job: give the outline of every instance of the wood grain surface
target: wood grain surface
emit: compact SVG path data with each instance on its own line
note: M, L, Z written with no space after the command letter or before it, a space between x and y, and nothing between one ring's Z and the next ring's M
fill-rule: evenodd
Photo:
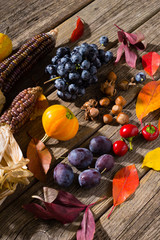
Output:
M66 45L72 48L76 45L78 45L85 41L89 43L96 43L100 48L99 39L100 35L107 35L110 41L109 46L105 49L110 49L116 57L117 43L117 30L114 26L114 22L125 30L130 32L137 31L142 31L145 35L148 42L148 46L144 52L139 52L139 55L152 51L160 52L159 43L159 5L157 0L151 1L107 1L103 0L89 1L80 1L75 4L75 1L50 1L48 0L43 3L39 1L18 1L14 4L9 1L1 6L0 11L2 20L0 26L3 29L15 19L13 27L8 30L14 41L14 47L17 48L27 37L53 27L58 26L59 32L56 47ZM155 240L160 232L158 229L159 215L158 205L159 193L159 173L153 171L146 168L142 169L141 164L146 153L160 145L160 140L149 142L144 141L139 135L133 143L134 151L128 153L122 158L115 157L116 164L114 168L109 172L104 173L99 186L86 191L79 187L77 179L79 171L74 167L75 177L74 184L66 190L72 193L81 201L86 204L94 202L98 200L103 196L107 196L107 199L94 206L92 209L96 222L96 233L94 239L115 240L121 240L140 239L147 240L151 239ZM99 83L88 89L86 95L78 100L74 103L68 103L58 99L55 89L50 85L44 86L42 82L48 78L44 73L45 64L48 64L55 51L55 50L44 59L28 74L24 78L24 82L16 86L17 90L26 87L28 79L32 77L44 87L45 92L48 96L49 104L59 103L69 107L75 114L79 120L80 126L78 133L75 138L70 141L64 142L59 142L51 138L46 144L54 156L54 160L49 171L46 186L60 189L53 181L53 167L62 159L59 157L66 156L75 147L88 147L91 138L98 135L104 135L112 140L113 142L119 139L119 132L120 126L115 122L111 125L103 125L102 120L88 122L84 120L84 113L80 108L87 99L95 97L98 101L102 95L99 89L101 83L106 79L107 73L113 70L118 76L118 81L124 78L129 79L142 69L141 63L137 61L137 69L131 69L122 61L116 66L112 63L102 68L98 75L99 79ZM42 196L42 188L45 184L33 179L30 185L24 188L19 186L14 194L8 197L0 207L0 239L18 240L39 239L44 239L64 240L75 239L76 233L82 219L82 215L73 223L64 226L55 221L44 221L36 219L21 207L24 204L32 201L31 196L36 195ZM133 196L127 201L115 209L109 221L106 217L112 205L112 182L110 181L121 167L135 163L141 181L140 186ZM28 131L31 136L42 138L44 131L41 122L41 118L28 123L15 136L25 156L27 146L30 140L27 134ZM118 91L118 95L124 96L128 102L123 111L129 115L131 123L140 126L135 113L136 96L143 85L138 85L130 88L127 92L122 91ZM85 22L85 31L83 37L77 42L73 44L69 43L68 40L75 25L77 15L81 17ZM156 111L146 118L146 122L157 124L160 111ZM68 162L66 157L62 162ZM149 82L151 77L147 76ZM54 24L50 21L54 19Z

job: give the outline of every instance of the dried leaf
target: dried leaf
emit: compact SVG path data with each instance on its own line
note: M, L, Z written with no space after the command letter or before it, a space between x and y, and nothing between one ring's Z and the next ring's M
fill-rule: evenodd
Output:
M142 164L142 168L144 167L148 167L153 169L157 171L160 171L160 148L157 148L151 151L146 154Z
M49 106L47 98L42 94L38 97L38 98L34 108L34 110L30 116L30 120L33 120L37 118L37 117L42 115L43 113L48 107Z
M153 76L156 72L158 69L160 65L160 55L158 53L154 52L150 52L142 56L142 64L144 69L149 75L153 77Z
M29 160L24 158L22 152L11 131L9 125L0 125L0 134L1 138L0 151L0 199L2 199L7 196L11 194L15 191L16 188L18 183L26 184L30 184L29 183L28 177L30 177L34 175L27 169L26 164L28 164Z
M140 121L151 112L160 108L160 100L159 102L160 96L160 80L156 81L152 81L146 84L141 90L137 98L136 109L136 113L137 117Z
M87 207L83 216L83 219L81 223L81 230L80 228L77 232L77 240L93 240L95 231L95 224L94 217L89 207Z
M137 171L135 166L134 164L129 166L128 166L121 169L115 174L113 181L113 186L112 190L113 198L113 206L109 215L108 214L108 218L109 218L115 206L119 205L125 201L132 193L134 193L139 184L139 179Z
M57 197L58 195L58 191L54 189L46 187L43 187L44 197L44 201L50 203L54 201Z
M35 217L47 220L50 219L55 219L58 221L59 221L64 224L73 222L78 216L87 206L83 204L71 194L60 190L58 193L58 194L54 201L50 203L50 202L43 201L43 203L44 207L40 206L39 204L31 203L23 206L25 209L33 213ZM51 191L51 189L48 189L48 191ZM48 188L45 188L45 192L47 189Z
M115 24L115 26L121 31L118 31L118 39L121 44L118 49L117 52L117 57L115 63L119 62L120 59L123 53L123 51L125 52L125 56L126 62L129 66L135 68L136 64L137 56L135 52L131 50L130 46L131 46L138 50L144 50L146 46L141 42L144 40L144 36L143 34L139 32L140 33L130 33L124 32L124 30L120 28Z
M36 178L41 181L45 181L46 175L50 167L51 162L52 158L51 154L47 148L46 147L44 143L37 139L33 138L30 142L27 149L27 158L31 160L30 161L28 165L29 170L33 173Z
M84 30L84 26L83 22L82 22L80 17L78 17L76 25L76 27L73 31L70 39L71 42L74 42L80 38L83 34Z

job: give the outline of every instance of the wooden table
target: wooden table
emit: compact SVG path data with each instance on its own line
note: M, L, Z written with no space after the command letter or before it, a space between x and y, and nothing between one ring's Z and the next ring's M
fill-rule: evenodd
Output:
M142 55L151 51L160 52L159 41L160 37L159 32L160 25L159 0L144 1L140 0L131 1L119 0L97 0L93 1L87 0L81 0L77 1L73 0L64 1L48 0L44 1L36 0L14 0L7 1L1 0L0 11L0 32L4 32L7 29L9 35L13 41L14 49L16 49L28 38L40 32L44 32L58 26L59 32L56 47L66 45L72 48L84 42L95 43L100 47L99 40L100 36L107 35L109 39L109 43L106 49L110 49L116 57L117 43L117 30L114 24L116 24L127 32L142 31L145 35L148 42L148 45L145 51L139 54ZM94 215L96 223L96 231L94 239L115 240L138 240L151 240L160 239L160 210L159 206L160 190L160 173L147 168L141 168L142 161L147 152L159 146L160 140L151 142L147 142L138 136L133 144L134 150L128 153L123 157L116 157L116 165L112 170L103 174L101 183L96 187L86 191L80 188L76 179L73 185L66 190L75 195L79 200L86 204L97 201L104 195L108 198L91 208ZM59 142L51 138L46 144L53 154L55 159L48 174L47 183L43 184L35 179L26 187L18 186L17 191L6 199L0 207L0 239L33 240L43 239L67 240L76 238L76 232L82 219L82 216L72 223L64 226L56 221L44 221L36 219L22 208L23 204L32 202L31 195L42 195L42 190L43 186L48 186L53 188L60 189L53 181L53 167L60 161L62 156L66 158L61 162L67 162L67 155L71 149L78 147L87 147L91 138L98 135L103 135L111 139L113 142L119 138L119 132L120 126L116 124L112 125L105 125L100 121L84 121L84 113L79 107L90 98L99 98L101 94L99 89L100 83L88 89L86 95L78 100L74 103L64 102L57 97L55 89L52 85L42 85L48 76L44 73L44 68L50 61L51 57L55 54L55 49L54 51L44 58L27 74L19 81L13 90L9 102L20 91L28 86L33 86L38 83L44 88L44 92L47 96L50 104L58 103L69 107L78 118L80 126L78 133L74 139L66 142ZM112 185L111 181L118 170L123 167L135 163L140 180L140 186L131 198L116 208L109 220L107 218L113 202L111 189ZM27 130L33 136L41 138L44 133L41 123L41 117L40 119L27 123L15 137L21 148L25 156L27 146L30 140L27 134ZM110 64L102 68L99 72L98 76L100 82L105 80L107 73L113 70L118 75L118 81L124 78L129 79L139 71L143 70L139 60L137 64L137 69L132 69L122 62L116 65ZM127 104L124 110L130 116L130 123L140 126L135 113L136 96L142 85L131 87L128 91L118 92L118 94L124 96L127 100ZM81 39L77 42L72 44L68 41L76 23L78 15L85 21L85 32ZM159 117L159 111L155 111L145 119L146 123L150 122L157 125ZM147 75L148 80L152 79ZM74 172L78 172L74 167Z

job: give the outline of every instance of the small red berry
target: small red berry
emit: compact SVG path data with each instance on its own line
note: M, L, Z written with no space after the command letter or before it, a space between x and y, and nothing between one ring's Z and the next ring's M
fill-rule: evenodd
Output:
M121 156L125 155L126 154L128 150L128 146L127 145L124 141L120 140L116 141L113 145L113 150L116 155Z
M137 127L138 126L136 126L132 124L125 124L127 125L123 125L120 130L120 135L124 138L128 138L133 137L138 135L139 131Z
M158 138L159 134L159 132L158 128L153 125L149 124L145 126L142 130L142 134L144 138L148 141L152 141Z
M130 146L130 150L134 149L133 148L132 145L132 141L133 137L137 136L139 132L138 127L132 124L127 124L123 126L122 126L120 130L120 133L121 137L127 139L127 141L129 141Z

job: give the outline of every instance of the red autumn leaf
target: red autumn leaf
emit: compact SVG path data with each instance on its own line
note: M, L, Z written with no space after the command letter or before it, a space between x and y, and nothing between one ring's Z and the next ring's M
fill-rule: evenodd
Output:
M57 196L53 202L47 202L43 201L43 203L44 207L43 207L38 204L32 203L24 205L24 209L28 210L28 211L33 213L35 217L40 218L46 220L51 219L55 219L63 224L70 223L74 221L82 211L84 211L87 206L83 204L71 194L60 190ZM53 189L48 188L48 192L49 191ZM56 189L53 194L55 196ZM51 191L50 196L52 193Z
M119 205L125 201L130 195L134 193L139 184L139 179L137 171L135 166L134 164L129 166L128 166L121 169L115 174L113 181L113 186L112 190L113 198L113 206L109 215L108 214L108 218L109 218L115 206Z
M143 67L146 72L147 73L151 76L153 77L153 76L156 72L158 69L160 65L160 55L158 53L154 52L150 52L142 56L142 63Z
M156 81L152 81L148 83L144 86L143 87L138 95L137 99L136 108L136 113L137 117L140 121L151 112L156 110L160 108L160 80Z
M94 235L95 231L95 224L94 217L89 207L87 207L83 216L83 219L81 223L81 230L80 228L77 232L77 240L93 240Z
M80 17L78 17L76 25L76 27L73 31L70 39L71 42L74 42L80 38L83 34L84 30L84 26L83 22L82 22Z
M46 147L44 143L37 139L33 138L30 142L27 149L27 157L30 161L28 164L28 166L29 170L33 173L36 178L41 181L45 181L45 178L48 171L49 170L52 158L51 154L47 148Z
M116 25L115 26L121 31L118 31L118 39L121 44L120 45L117 51L117 57L115 61L115 63L119 62L120 59L124 51L125 55L125 59L127 64L131 67L135 68L136 64L137 56L135 52L131 50L130 46L131 46L138 50L144 50L146 46L141 42L144 40L144 36L143 34L139 32L140 33L130 33L124 32L124 30L120 28Z

